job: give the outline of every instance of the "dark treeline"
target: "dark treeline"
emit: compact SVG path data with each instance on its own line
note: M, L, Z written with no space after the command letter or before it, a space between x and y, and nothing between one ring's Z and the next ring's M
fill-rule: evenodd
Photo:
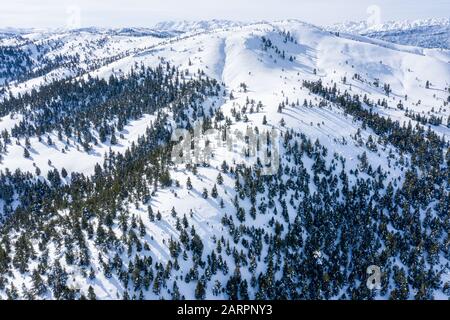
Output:
M89 77L85 80L63 80L54 82L41 88L17 97L10 97L0 104L0 114L19 113L23 115L23 119L11 131L12 137L27 137L38 136L55 131L60 139L73 137L88 150L92 143L97 144L97 140L93 135L93 131L98 132L100 142L104 143L108 137L123 129L129 120L139 119L144 114L152 114L161 107L173 103L173 112L182 120L188 118L182 114L186 108L196 97L188 92L208 94L207 90L218 93L218 87L216 82L205 77L208 86L202 87L196 82L185 78L185 74L168 65L153 69L136 66L128 76L117 77L112 75L108 80Z

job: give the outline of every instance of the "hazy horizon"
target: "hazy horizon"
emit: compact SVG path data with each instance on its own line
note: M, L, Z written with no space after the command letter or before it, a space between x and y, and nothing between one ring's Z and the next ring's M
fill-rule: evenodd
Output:
M155 0L147 2L136 0L124 2L116 0L100 0L95 2L84 0L73 1L67 0L43 0L38 3L28 0L20 0L10 3L4 0L0 0L0 28L63 28L69 26L82 27L102 27L106 28L129 27L150 27L161 21L183 21L214 20L253 21L268 20L297 19L319 25L326 25L348 21L359 21L371 19L375 19L380 22L395 20L411 20L433 18L449 18L445 12L450 12L450 1L436 0L432 1L382 0L378 1L366 0L346 0L338 2L331 0L303 0L299 1L289 0L263 0L259 1L251 0L241 4L238 0L230 0L226 3L216 3L204 0L181 1L177 0Z

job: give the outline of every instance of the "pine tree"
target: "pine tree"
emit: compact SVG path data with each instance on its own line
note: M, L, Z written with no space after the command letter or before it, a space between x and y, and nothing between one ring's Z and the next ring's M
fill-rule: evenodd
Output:
M205 285L203 281L201 280L199 281L198 281L196 286L195 293L195 298L198 300L203 300L205 297Z
M30 154L27 148L24 148L24 158L28 158L26 159L30 158Z
M186 182L186 186L188 190L192 190L193 187L191 181L190 177L188 177Z
M217 183L218 185L222 185L223 183L223 177L221 173L219 172L218 176L217 177Z
M211 192L211 196L214 198L217 198L218 196L217 186L215 185L214 185Z
M92 286L90 285L88 289L88 296L87 296L89 300L96 300L97 298L94 290Z
M43 280L40 275L38 271L35 268L32 273L31 279L32 281L32 290L35 295L40 296L44 295L47 290Z
M180 300L180 294L178 286L176 281L174 281L172 291L172 300Z
M151 206L149 204L148 209L148 217L150 222L154 222L155 218L153 211Z
M68 174L65 168L62 168L61 171L61 176L65 179L68 175Z
M113 145L117 145L118 141L116 136L115 133L112 133L110 142L112 146Z

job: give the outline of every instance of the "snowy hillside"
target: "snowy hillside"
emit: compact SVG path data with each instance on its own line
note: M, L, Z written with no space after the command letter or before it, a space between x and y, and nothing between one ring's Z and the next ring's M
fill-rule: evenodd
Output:
M182 299L447 299L450 294L449 246L450 178L450 65L445 52L400 45L358 35L338 34L296 20L243 24L220 21L157 25L154 29L168 37L130 29L115 32L79 31L75 33L29 34L1 39L2 48L11 48L3 71L12 85L2 87L4 100L0 104L0 211L2 215L0 250L0 297L18 299ZM380 290L368 290L366 269L375 264L382 270ZM53 62L59 58L78 57L36 74L31 71L45 69L45 61ZM22 54L29 58L32 68L20 69L15 59ZM176 129L188 129L194 138L173 136ZM177 141L184 145L174 157ZM203 157L193 162L199 147ZM42 44L45 54L35 52Z
M7 83L14 85L21 85L31 86L44 83L48 80L54 80L63 77L76 76L122 57L150 47L174 35L167 32L158 32L148 29L137 29L133 28L123 29L108 29L86 28L72 31L49 31L41 32L37 30L5 30L4 37L0 37L0 85Z

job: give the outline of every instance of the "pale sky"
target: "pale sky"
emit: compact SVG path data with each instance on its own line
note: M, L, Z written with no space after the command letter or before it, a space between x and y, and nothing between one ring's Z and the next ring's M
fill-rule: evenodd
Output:
M222 0L218 1L210 0L0 0L0 27L23 27L52 28L67 27L75 22L81 27L97 26L102 27L150 27L158 22L166 20L190 20L223 19L247 21L264 20L276 20L292 18L320 25L325 25L338 22L367 20L372 13L368 13L368 9L376 5L379 10L379 17L381 21L430 18L448 18L450 14L450 0Z

